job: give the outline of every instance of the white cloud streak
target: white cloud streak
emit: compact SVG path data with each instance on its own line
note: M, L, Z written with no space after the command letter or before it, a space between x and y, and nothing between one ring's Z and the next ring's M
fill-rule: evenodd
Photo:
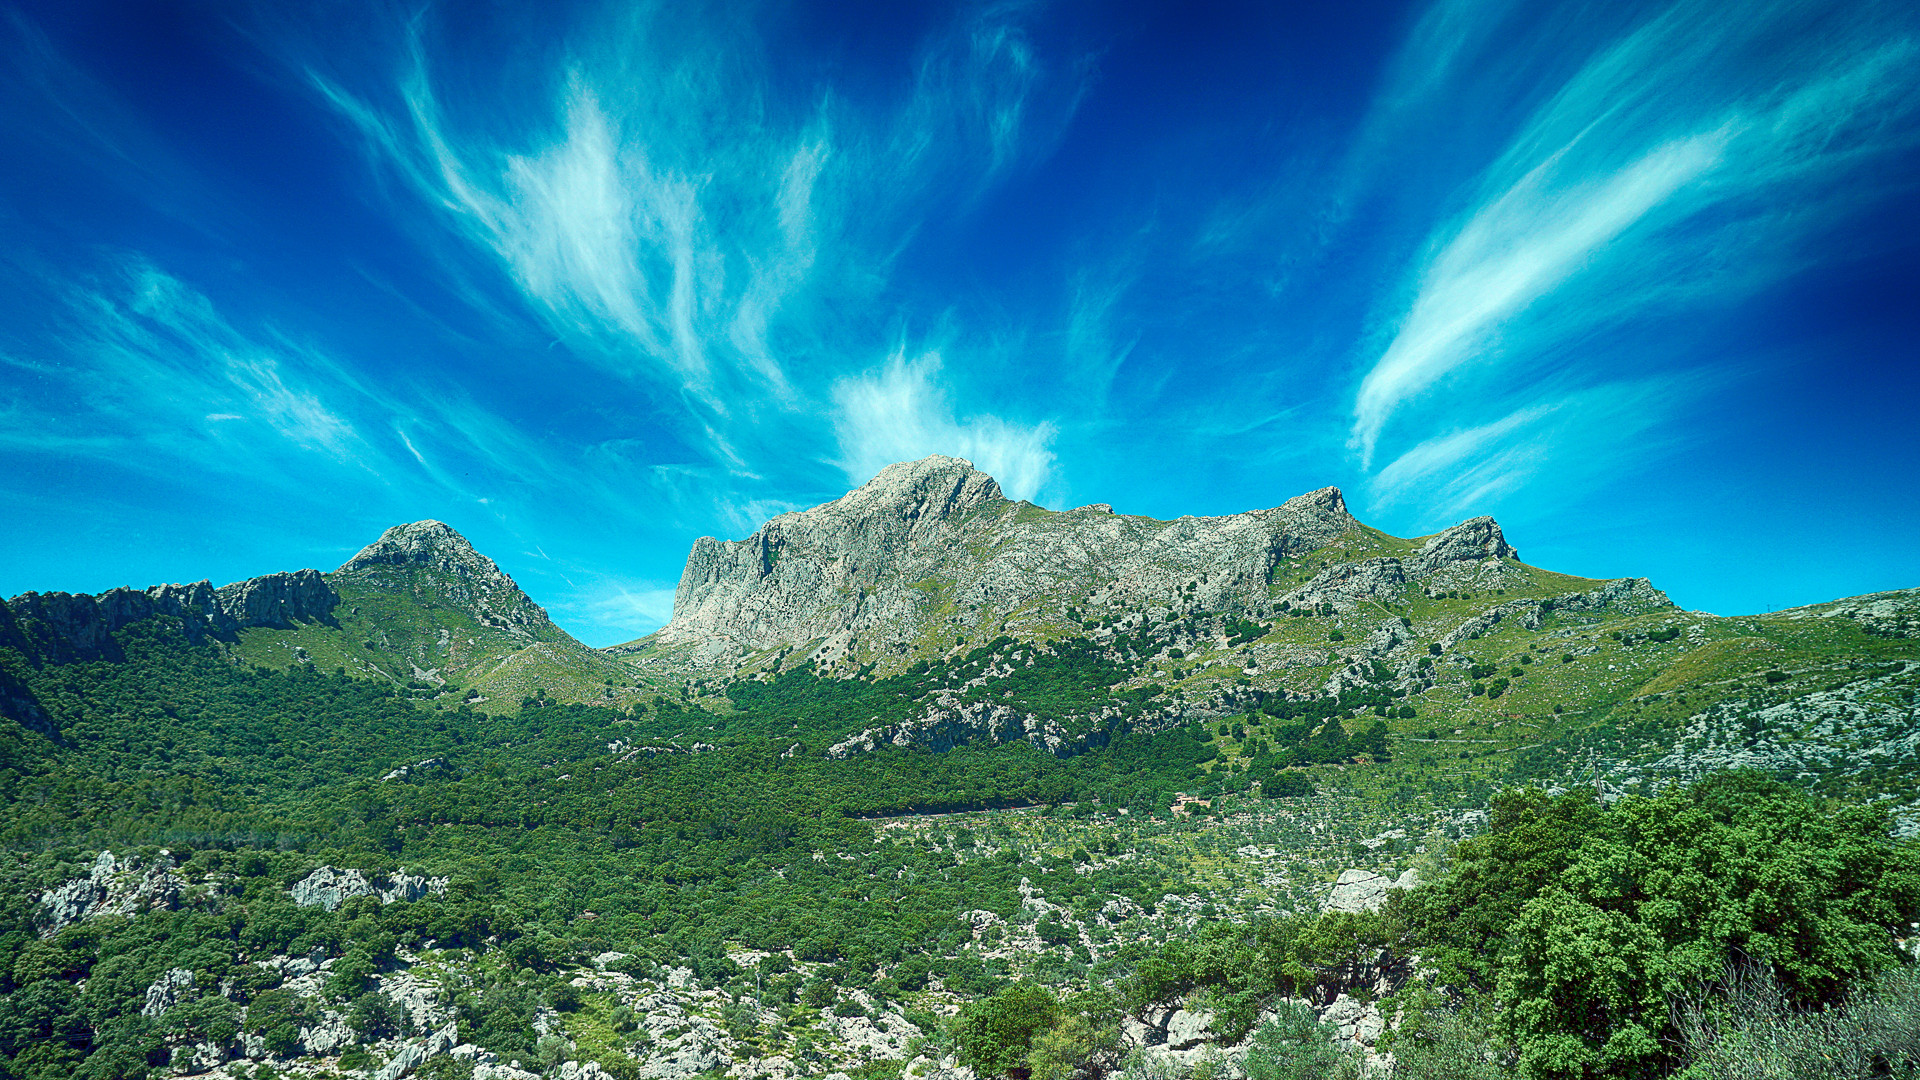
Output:
M1552 396L1475 427L1435 435L1402 452L1370 477L1367 492L1374 506L1385 508L1412 502L1434 517L1479 513L1496 500L1537 482L1549 469L1563 490L1625 466L1665 446L1648 434L1677 407L1701 391L1700 380L1674 377L1636 382L1624 382Z
M938 381L942 361L936 352L910 360L899 350L879 369L836 383L834 423L842 451L841 465L850 483L863 483L887 464L937 453L966 458L998 480L1010 498L1036 499L1050 482L1056 458L1051 447L1057 429L1048 421L1024 426L993 415L957 417Z
M726 20L685 21L667 5L644 5L604 17L553 65L544 123L501 127L498 121L526 110L472 109L432 69L429 27L412 25L397 87L359 91L309 66L307 80L359 132L372 155L402 178L471 247L487 255L551 332L580 357L623 378L670 387L688 407L682 423L727 468L752 471L770 454L790 455L795 433L816 424L836 356L871 355L873 319L846 314L878 302L893 262L930 214L989 186L1059 129L1078 97L1058 106L1014 8L994 7L964 16L927 46L895 106L857 106L824 89L798 108L768 85L758 42Z
M1583 363L1568 345L1600 329L1656 314L1676 303L1722 303L1803 265L1797 239L1906 182L1872 176L1870 165L1915 142L1913 119L1920 104L1920 54L1891 7L1870 3L1822 18L1786 1L1727 7L1690 0L1670 6L1586 61L1534 110L1483 177L1475 205L1431 236L1390 339L1363 377L1354 401L1350 443L1368 468L1390 424L1419 403L1443 418L1456 415L1463 399L1511 401L1495 382L1524 383L1554 365ZM1427 23L1447 29L1445 60L1430 78L1402 71L1388 107L1405 110L1409 95L1440 94L1474 68L1460 57L1490 45L1489 32L1506 13L1505 5L1465 0L1441 5ZM1480 42L1465 43L1475 12L1482 16ZM1587 357L1590 374L1607 376L1597 357Z
M184 467L290 485L299 483L300 461L321 460L371 479L385 470L386 455L363 434L339 401L366 395L353 378L310 347L272 335L249 335L230 325L206 297L146 261L126 259L108 284L68 287L58 361L35 366L42 379L65 388L60 409L22 409L0 425L0 440L18 448L56 448L64 431L76 440L62 450L173 478Z

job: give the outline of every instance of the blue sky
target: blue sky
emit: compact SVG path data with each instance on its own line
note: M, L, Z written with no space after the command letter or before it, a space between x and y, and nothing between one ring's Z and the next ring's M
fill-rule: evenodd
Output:
M0 7L0 596L333 567L393 522L439 517L467 534L584 641L610 645L658 627L694 536L742 537L769 515L831 499L889 462L940 452L970 457L1014 494L1058 509L1098 500L1157 517L1237 512L1335 483L1363 521L1409 536L1491 512L1529 562L1586 576L1648 575L1683 605L1729 615L1920 583L1920 10L1895 2L1171 4L333 4L61 3Z

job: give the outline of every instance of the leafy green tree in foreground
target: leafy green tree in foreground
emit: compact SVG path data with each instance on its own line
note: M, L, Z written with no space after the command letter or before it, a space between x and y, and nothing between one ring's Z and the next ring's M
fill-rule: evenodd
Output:
M1628 797L1603 810L1585 793L1552 798L1531 790L1498 797L1489 834L1461 844L1453 874L1409 897L1405 906L1414 947L1432 955L1443 980L1466 989L1492 987L1501 1031L1514 1042L1522 1075L1541 1080L1659 1076L1680 1065L1672 1010L1683 997L1713 992L1731 966L1759 965L1773 972L1788 1000L1802 1008L1838 1004L1848 988L1904 961L1894 936L1920 915L1920 849L1891 841L1885 813L1858 806L1826 807L1788 784L1749 774L1724 774L1650 798Z

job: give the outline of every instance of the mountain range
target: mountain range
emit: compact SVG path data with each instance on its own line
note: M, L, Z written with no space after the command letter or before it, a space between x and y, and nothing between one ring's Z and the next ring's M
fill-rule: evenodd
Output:
M1768 956L1827 1027L1811 1047L1867 1047L1920 980L1872 981L1902 960L1920 913L1920 589L1881 593L1763 615L1721 617L1679 609L1646 578L1584 579L1529 565L1491 517L1406 539L1363 525L1331 487L1242 514L1157 521L1096 504L1057 512L1012 499L966 460L897 463L840 500L773 518L745 539L695 541L666 627L622 646L587 648L446 523L395 525L336 569L85 594L31 592L0 610L0 1078L321 1075L590 1080L974 1080L991 1075L1234 1077L1318 1043L1378 1071L1397 1058L1415 1075L1650 1078L1721 1052L1689 1042L1688 996L1730 964ZM1759 1038L1808 1011L1743 1011ZM1008 1018L1045 1021L1010 1043Z
M1475 517L1429 537L1398 538L1358 522L1335 487L1304 493L1267 510L1165 521L1118 513L1103 503L1057 512L1006 497L994 479L960 459L939 456L893 465L839 500L772 518L744 540L697 539L678 585L672 621L654 634L603 650L583 646L455 530L435 520L395 526L330 574L301 569L214 588L207 582L99 594L25 593L0 606L0 642L28 666L113 658L115 630L154 617L241 663L279 669L307 665L389 683L438 706L515 711L531 701L582 702L635 711L664 697L726 709L730 687L801 671L824 678L880 680L912 674L935 681L895 716L848 719L832 754L892 743L940 749L972 741L1024 740L1065 755L1102 743L1119 727L1147 732L1248 711L1265 699L1366 697L1399 739L1503 753L1602 754L1628 780L1649 769L1733 762L1832 772L1905 750L1915 720L1904 660L1920 627L1920 589L1879 594L1764 615L1723 618L1678 609L1646 579L1588 580L1525 564L1493 518ZM1036 700L1015 688L1015 672L1085 654L1105 664L1100 683ZM43 727L48 721L16 670L0 686L9 716ZM1836 709L1851 719L1811 738Z

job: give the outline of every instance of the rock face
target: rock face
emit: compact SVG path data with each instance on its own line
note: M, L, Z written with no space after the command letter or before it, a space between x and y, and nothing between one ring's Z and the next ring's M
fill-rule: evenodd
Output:
M311 569L266 575L215 588L206 580L186 585L166 584L141 590L117 588L98 595L29 592L8 600L11 643L36 664L119 658L119 648L111 633L137 621L157 615L176 618L186 638L196 643L212 637L231 641L239 630L255 627L289 628L297 623L328 622L340 599L319 572Z
M333 577L342 581L375 586L421 587L438 594L444 601L463 609L484 624L501 629L522 642L545 641L573 641L494 561L478 552L461 534L440 521L425 520L391 527L334 572Z
M1423 570L1430 573L1454 563L1495 559L1518 559L1518 552L1506 541L1498 524L1490 516L1480 516L1456 525L1428 539L1417 556Z
M1322 901L1322 910L1355 913L1376 910L1384 903L1388 889L1410 889L1417 886L1421 879L1417 871L1410 869L1401 874L1397 879L1389 879L1372 871L1349 869L1342 873Z
M1006 499L996 482L963 459L937 456L888 466L869 483L830 503L774 517L744 541L703 538L695 542L677 589L673 620L655 635L608 651L629 656L659 646L689 649L698 661L709 663L775 649L828 664L851 660L887 663L930 641L955 640L976 627L1008 632L1074 622L1072 613L1175 609L1256 618L1301 609L1340 613L1402 599L1409 590L1493 589L1524 579L1526 570L1492 517L1474 517L1413 545L1367 530L1350 515L1340 492L1329 486L1266 510L1165 521L1116 513L1104 502L1060 513ZM1282 569L1345 538L1352 542L1305 582L1279 592Z
M1296 497L1276 508L1220 517L1184 517L1170 522L1113 513L1103 504L1057 513L1006 499L995 481L963 459L936 456L889 466L869 483L832 503L775 517L744 541L697 540L676 592L674 619L653 640L738 653L812 642L823 659L848 654L858 642L870 648L912 641L929 631L974 625L983 612L1017 612L1028 618L1060 618L1068 605L1091 603L1124 606L1169 601L1179 591L1210 611L1263 612L1273 607L1266 585L1280 560L1317 549L1357 527L1337 489L1327 488Z
M372 1074L375 1080L396 1080L413 1072L428 1059L451 1050L458 1040L456 1025L450 1024L422 1041L410 1042L401 1048L390 1061Z
M195 985L195 974L187 968L173 968L163 973L147 990L141 1015L156 1018L164 1016L169 1009L185 1000Z
M439 895L445 892L449 879L442 877L429 878L400 871L384 881L378 878L371 880L359 869L340 870L330 866L321 866L291 887L289 892L297 906L320 906L330 913L348 900L363 896L379 896L383 903L418 900L430 895Z
M41 937L49 937L69 925L103 915L131 915L157 907L170 909L177 907L185 882L174 873L175 864L169 852L163 850L149 863L134 857L120 862L109 850L99 853L86 877L74 878L41 894L36 920Z

